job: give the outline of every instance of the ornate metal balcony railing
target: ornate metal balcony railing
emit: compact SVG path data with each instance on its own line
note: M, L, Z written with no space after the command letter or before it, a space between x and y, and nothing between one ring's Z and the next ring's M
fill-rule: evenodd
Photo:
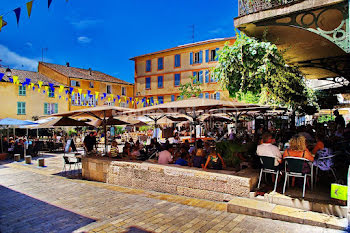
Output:
M238 0L239 14L239 16L243 16L261 11L269 9L276 8L286 5L288 5L300 2L305 0Z

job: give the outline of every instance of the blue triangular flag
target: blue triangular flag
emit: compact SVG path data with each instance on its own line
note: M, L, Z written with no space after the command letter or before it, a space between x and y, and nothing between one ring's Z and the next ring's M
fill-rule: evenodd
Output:
M52 0L48 0L48 7L49 9L52 2Z
M19 23L20 16L21 10L20 6L19 8L17 8L13 10L16 16L17 22L17 26Z
M1 81L4 75L4 73L0 73L0 81Z

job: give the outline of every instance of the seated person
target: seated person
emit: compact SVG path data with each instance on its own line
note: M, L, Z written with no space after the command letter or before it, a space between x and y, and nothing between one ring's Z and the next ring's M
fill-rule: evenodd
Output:
M322 150L324 149L323 136L321 133L318 133L316 136L316 140L317 142L315 146L312 151L312 155L313 153L314 155L318 152L316 151Z
M131 155L131 145L127 142L126 142L123 148L123 151L122 156L125 157L129 158Z
M275 158L275 162L274 165L277 166L282 162L282 155L278 147L272 144L273 140L272 134L268 132L266 133L264 133L262 137L262 144L258 146L256 152L258 156L266 156Z
M289 142L289 148L284 151L283 155L283 159L287 157L296 157L305 158L313 163L314 159L314 158L311 153L307 148L306 144L306 140L304 136L300 136L296 135L297 136L293 136ZM302 171L305 173L309 173L311 168L310 167L307 163L304 163L304 165ZM294 188L295 181L295 177L292 177L292 185Z
M173 160L172 161L171 147L172 146L168 145L159 153L158 162L158 164L168 164L172 162Z
M198 140L197 143L197 149L195 151L195 155L193 157L193 162L192 160L193 166L193 167L202 168L204 168L203 167L205 163L205 153L203 149L203 144L202 140Z
M221 170L226 167L226 166L223 159L222 158L219 153L216 152L215 147L214 145L212 148L211 146L211 151L209 155L208 156L207 160L203 169L206 170L208 169L205 169L209 166L210 169L219 170Z
M118 157L119 149L118 150L118 145L116 141L113 141L111 145L110 154L111 157Z
M140 156L140 150L138 146L134 145L133 147L132 145L131 154L131 159L135 160L139 158Z
M184 166L188 166L188 161L186 160L187 154L185 153L181 153L180 157L175 161L176 166L177 165Z

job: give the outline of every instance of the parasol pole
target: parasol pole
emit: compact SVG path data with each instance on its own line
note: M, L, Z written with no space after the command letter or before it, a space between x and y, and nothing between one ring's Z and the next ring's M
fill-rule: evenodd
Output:
M0 135L1 147L1 152L4 153L3 150L3 145L2 136L3 138L2 133L2 128L1 131Z
M103 111L103 117L104 115L103 122L103 128L105 136L105 154L107 157L107 131L106 127L107 129L106 124L106 111Z

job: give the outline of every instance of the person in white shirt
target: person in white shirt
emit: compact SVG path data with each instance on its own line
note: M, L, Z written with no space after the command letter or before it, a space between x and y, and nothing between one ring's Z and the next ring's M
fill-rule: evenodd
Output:
M273 140L271 133L264 133L262 137L262 144L257 147L257 155L259 156L263 156L274 157L275 159L275 164L273 165L278 166L282 161L282 155L278 147L272 144Z

